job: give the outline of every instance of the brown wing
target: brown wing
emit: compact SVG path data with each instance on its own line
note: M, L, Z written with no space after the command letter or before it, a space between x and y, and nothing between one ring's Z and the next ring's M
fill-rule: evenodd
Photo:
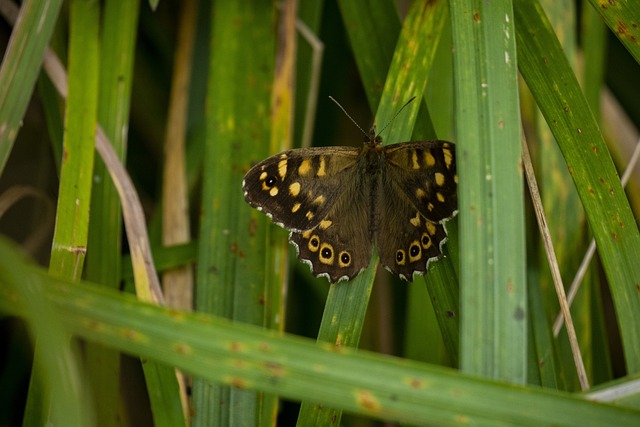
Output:
M354 168L345 178L343 185L344 190L331 203L331 209L314 228L303 232L291 232L290 241L297 249L298 257L310 266L313 275L326 277L332 283L342 280L350 280L368 266L372 255L373 246L370 203L371 182L366 183L362 176Z
M252 167L245 175L242 186L246 203L263 212L277 224L289 230L298 232L310 229L318 225L331 209L331 201L337 199L344 190L345 176L350 174L355 165L358 153L357 149L348 147L320 147L290 150L268 158Z
M386 174L389 180L393 181L414 207L428 220L432 222L441 222L454 216L457 212L457 180L454 144L444 141L416 141L392 145L385 147L386 165Z
M378 181L376 203L376 242L382 265L393 273L406 280L412 280L415 274L422 274L426 272L430 262L441 256L441 249L446 240L445 221L457 214L457 180L453 144L442 141L424 141L391 145L386 148L386 163Z

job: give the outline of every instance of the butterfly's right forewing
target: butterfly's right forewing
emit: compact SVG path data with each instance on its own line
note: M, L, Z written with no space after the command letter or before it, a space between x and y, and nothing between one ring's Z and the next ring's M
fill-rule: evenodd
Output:
M396 144L386 147L387 169L388 176L411 202L412 206L418 210L428 220L435 223L440 223L454 216L457 212L457 178L455 158L455 145L446 141L415 141L400 144Z

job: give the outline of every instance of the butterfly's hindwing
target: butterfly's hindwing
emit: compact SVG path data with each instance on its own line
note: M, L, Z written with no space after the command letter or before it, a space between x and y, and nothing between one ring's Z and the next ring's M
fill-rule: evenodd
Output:
M386 202L378 205L377 210L377 218L380 225L376 232L376 241L381 264L390 271L405 280L412 281L415 274L425 274L430 262L442 256L442 246L446 241L447 236L444 224L431 222L409 203L408 199L399 194L394 184L388 182L382 186L381 197L386 197Z
M370 205L370 187L359 185L354 185L346 188L332 203L333 208L320 222L315 228L301 232L291 232L290 240L297 250L298 257L310 266L312 273L316 276L326 276L332 283L342 280L350 280L368 266L373 248L373 240L370 213L368 209ZM363 179L356 174L355 168L349 182L356 184Z
M318 225L331 209L331 203L344 189L345 176L356 165L358 150L350 147L325 147L290 150L268 158L252 167L247 173L243 182L243 188L245 199L251 206L266 213L274 222L291 231L305 231Z

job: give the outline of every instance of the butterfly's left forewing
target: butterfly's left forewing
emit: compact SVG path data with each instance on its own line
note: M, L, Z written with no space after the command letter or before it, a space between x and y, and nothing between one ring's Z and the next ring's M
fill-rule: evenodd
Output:
M369 264L373 249L370 212L370 183L357 167L359 149L345 147L323 147L291 150L271 157L257 164L246 173L243 185L245 200L252 206L262 211L278 224L291 231L290 241L296 248L298 257L309 265L314 275L328 278L330 282L352 279Z
M255 165L246 173L243 183L243 188L245 199L249 205L263 212L279 225L286 229L298 232L308 230L318 225L331 208L331 203L343 190L343 182L356 163L359 150L349 147L323 147L290 150L270 157Z

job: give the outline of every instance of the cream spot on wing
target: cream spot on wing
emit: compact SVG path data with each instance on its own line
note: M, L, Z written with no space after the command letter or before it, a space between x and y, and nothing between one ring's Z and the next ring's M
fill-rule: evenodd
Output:
M291 196L297 197L300 191L300 189L301 187L299 182L293 182L289 187L289 192Z
M436 183L438 186L442 186L443 185L445 181L445 177L442 173L438 172L437 171L434 175Z
M453 155L451 150L447 148L443 148L443 151L445 164L447 167L449 169L453 161Z
M325 176L326 174L326 164L325 157L323 156L321 157L320 158L320 164L318 170L316 174L318 176Z
M435 235L436 231L436 227L433 223L427 222L426 225L427 230L431 236Z
M416 197L419 199L421 199L425 197L426 195L425 191L423 189L419 188L416 191Z
M312 204L322 205L324 203L325 199L326 198L322 195L319 196L313 200Z
M262 181L264 181L267 177L268 175L266 171L263 171L260 175L259 179Z
M420 216L419 212L416 212L416 215L410 219L410 223L415 227L419 227L420 225Z
M433 155L432 155L430 151L425 151L424 154L424 160L425 164L427 167L431 167L435 165L435 159Z
M418 160L417 150L412 150L412 168L415 169L419 169L420 167Z
M313 216L314 218L314 213L312 211L308 211L305 216L308 220L312 220Z
M437 192L436 195L437 200L442 203L445 201L445 198L441 193Z
M300 204L299 202L294 204L291 210L292 213L296 213L300 208L301 206L301 202Z
M280 176L280 177L284 179L287 173L287 165L288 161L285 159L281 160L280 160L278 164L278 172Z
M332 221L327 219L326 220L322 220L319 225L319 228L323 230L325 230L331 226L332 225Z
M305 176L309 174L311 170L311 161L309 160L303 160L300 164L298 168L298 174L301 176Z
M270 196L274 197L275 196L279 193L278 187L272 187L269 191Z

